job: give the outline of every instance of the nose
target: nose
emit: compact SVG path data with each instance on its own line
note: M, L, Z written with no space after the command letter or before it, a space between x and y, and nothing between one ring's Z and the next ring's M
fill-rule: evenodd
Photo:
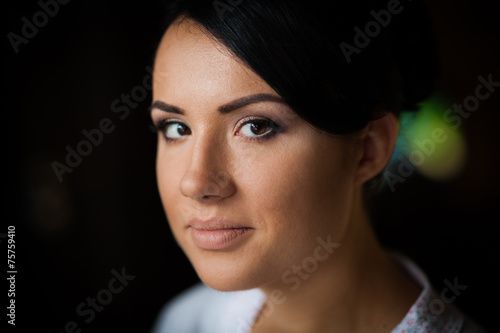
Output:
M216 201L229 197L235 193L236 187L234 182L227 169L228 163L224 149L213 140L205 140L194 141L191 151L190 162L180 183L180 190L183 195L197 201L203 202Z

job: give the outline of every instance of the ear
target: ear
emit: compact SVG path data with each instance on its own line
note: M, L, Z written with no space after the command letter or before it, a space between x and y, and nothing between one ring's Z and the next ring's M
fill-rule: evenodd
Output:
M371 121L361 132L361 146L362 154L357 166L356 185L361 185L381 172L387 165L393 153L398 135L399 125L396 117L391 111L383 117L377 120Z

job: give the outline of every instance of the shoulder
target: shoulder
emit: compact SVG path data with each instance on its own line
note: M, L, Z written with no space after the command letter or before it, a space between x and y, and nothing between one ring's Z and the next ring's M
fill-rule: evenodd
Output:
M258 308L262 298L259 290L253 290L233 292L222 292L209 288L204 283L199 283L183 292L167 303L160 312L153 328L152 333L163 333L167 332L186 333L220 333L228 331L234 332L237 327L239 322L243 321L248 314L251 313L253 308Z
M391 333L416 332L422 332L437 333L441 332L456 333L487 333L484 329L480 328L477 324L462 312L456 305L452 304L454 300L460 294L458 291L461 287L456 278L452 283L447 281L449 287L439 293L431 286L427 277L423 271L411 260L397 253L390 253L393 258L409 275L416 283L422 287L422 292L407 314Z

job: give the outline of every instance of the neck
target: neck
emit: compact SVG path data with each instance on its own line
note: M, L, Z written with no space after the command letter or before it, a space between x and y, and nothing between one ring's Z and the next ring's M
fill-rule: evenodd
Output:
M339 247L323 261L318 261L316 266L311 266L308 272L296 270L293 284L283 279L261 288L268 298L254 325L253 332L321 332L325 331L340 332L388 332L399 323L419 295L420 290L388 257L379 244L370 226L369 220L362 209L354 209L348 229Z

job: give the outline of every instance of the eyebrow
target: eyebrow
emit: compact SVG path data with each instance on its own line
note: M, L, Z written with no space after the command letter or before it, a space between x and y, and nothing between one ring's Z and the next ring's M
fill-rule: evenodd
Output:
M248 105L263 102L273 102L277 103L286 104L282 98L275 95L262 93L248 96L241 98L220 106L217 111L222 114L226 114L236 110L244 107ZM183 115L186 114L184 110L175 106L166 103L161 101L155 101L149 108L150 113L154 109L158 109L162 111Z

